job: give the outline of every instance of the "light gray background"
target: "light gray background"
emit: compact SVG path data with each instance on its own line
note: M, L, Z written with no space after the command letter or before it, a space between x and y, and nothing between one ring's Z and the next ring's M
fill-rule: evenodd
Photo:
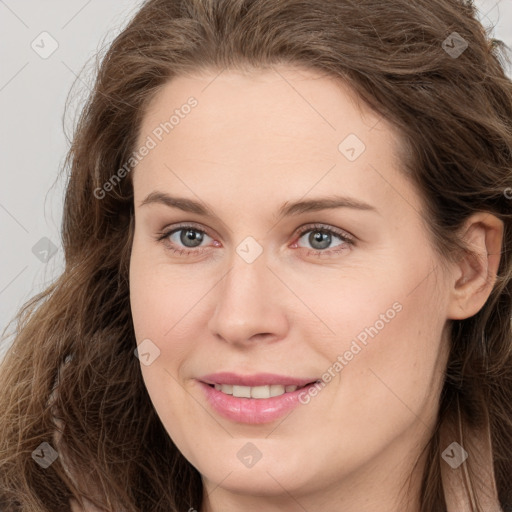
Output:
M0 0L0 110L1 177L0 200L0 329L4 329L24 302L43 289L63 271L63 254L60 244L60 229L64 180L58 177L68 146L65 133L71 137L74 117L83 98L79 97L73 102L64 122L64 103L72 84L84 66L91 70L98 50L111 42L141 5L141 0L45 0ZM512 0L477 0L481 20L485 27L495 27L494 35L512 48ZM44 253L34 254L33 247L46 237L56 246L56 254L45 263ZM50 49L52 43L48 36L39 36L47 31L59 46L49 58L43 58L32 48L31 44L39 44L40 52ZM85 95L94 77L87 71L77 79L83 82L77 90ZM0 349L0 359L12 340L7 335Z

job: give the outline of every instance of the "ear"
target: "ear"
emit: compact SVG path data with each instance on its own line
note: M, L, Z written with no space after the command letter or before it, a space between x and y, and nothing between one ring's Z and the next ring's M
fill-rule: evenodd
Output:
M490 213L480 212L471 216L467 221L461 231L462 238L468 249L454 266L453 281L451 288L451 296L448 308L448 318L460 320L473 316L481 309L487 300L494 286L499 265L502 245L504 225L502 221Z

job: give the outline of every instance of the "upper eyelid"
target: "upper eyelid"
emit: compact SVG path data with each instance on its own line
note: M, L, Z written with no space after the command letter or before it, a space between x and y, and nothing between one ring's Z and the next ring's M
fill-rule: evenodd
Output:
M185 224L167 228L162 229L161 232L162 234L166 233L168 237L169 235L178 231L188 229L186 228L191 229L204 233L212 238L213 238L211 234L210 234L208 230L201 227L199 227L193 223L185 223Z
M347 231L341 228L339 228L325 224L319 223L314 223L312 224L307 224L297 228L296 232L302 237L304 233L315 230L320 231L327 231L332 233L343 238L346 238L353 241L356 237Z

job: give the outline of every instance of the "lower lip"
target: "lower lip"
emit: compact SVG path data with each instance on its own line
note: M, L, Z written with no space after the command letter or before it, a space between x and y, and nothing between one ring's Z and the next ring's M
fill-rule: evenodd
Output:
M300 404L299 396L303 393L307 393L309 389L314 383L308 385L293 392L285 393L282 395L265 399L241 398L235 397L219 391L205 383L198 381L205 394L208 401L211 406L217 413L230 420L235 422L249 424L260 424L272 422L280 418Z

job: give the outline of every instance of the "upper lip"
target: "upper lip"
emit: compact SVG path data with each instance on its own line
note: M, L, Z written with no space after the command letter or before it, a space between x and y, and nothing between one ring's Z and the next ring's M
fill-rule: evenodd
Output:
M221 372L207 375L197 379L207 384L221 384L247 386L251 387L267 385L290 385L303 386L319 380L315 378L303 378L267 373L261 373L249 375L241 375L230 372Z

